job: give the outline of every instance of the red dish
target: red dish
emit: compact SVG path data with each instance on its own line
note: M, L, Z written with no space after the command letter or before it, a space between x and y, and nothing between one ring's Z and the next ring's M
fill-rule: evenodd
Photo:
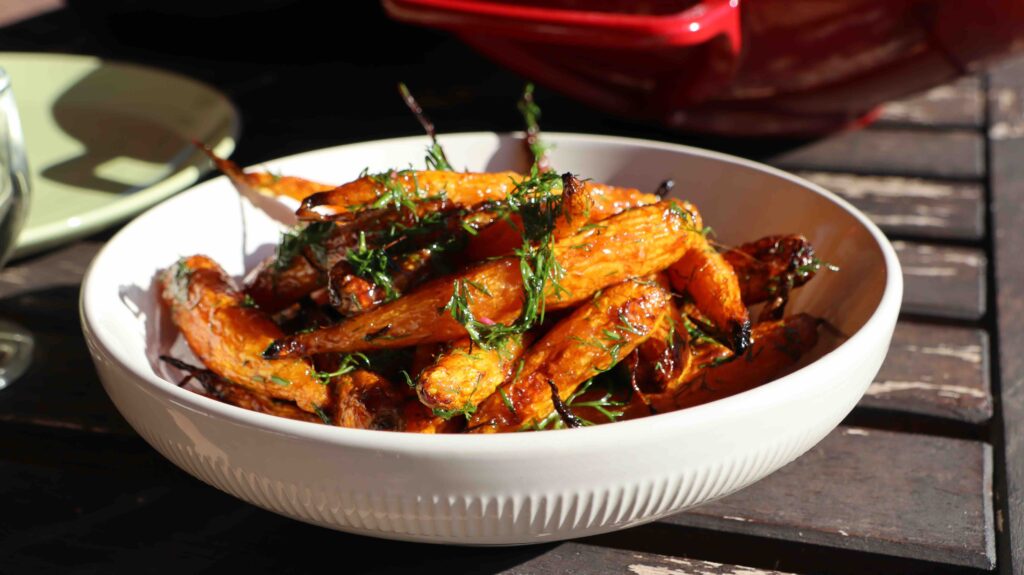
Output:
M676 128L732 135L809 135L837 129L863 118L882 102L949 81L1024 43L1024 3L1011 0L748 0L637 0L518 0L383 0L384 7L394 19L452 31L475 49L519 73L592 106L624 116L660 123Z

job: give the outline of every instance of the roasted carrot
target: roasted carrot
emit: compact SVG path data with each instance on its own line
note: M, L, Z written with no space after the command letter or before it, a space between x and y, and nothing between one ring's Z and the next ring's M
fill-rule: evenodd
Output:
M351 428L399 431L405 429L404 405L408 398L408 393L378 373L363 369L359 369L338 377L332 382L330 398L324 412L334 425Z
M219 266L206 256L196 255L181 260L162 274L162 300L171 312L171 317L195 355L211 370L224 379L270 397L294 401L305 411L312 412L327 399L326 387L317 381L308 362L302 359L289 359L285 361L266 361L259 353L283 333L261 310L247 304L243 296Z
M481 404L468 423L469 432L490 433L517 430L532 422L538 422L550 413L554 406L549 384L553 384L561 398L565 399L581 384L602 371L610 369L648 337L667 312L671 295L653 281L627 281L606 289L590 304L581 306L569 316L558 323L524 354L522 368L516 377L503 385Z
M492 393L501 384L512 375L526 346L533 340L529 334L510 337L500 349L484 349L467 338L455 341L435 359L434 363L421 372L416 381L416 388L420 401L437 412L456 413L471 413L475 406Z
M276 175L268 172L245 172L235 162L219 157L207 146L197 143L198 147L210 158L220 172L226 175L239 192L247 197L253 193L275 196L286 196L300 201L316 193L334 189L334 185L324 184L297 177Z
M822 264L816 258L813 248L806 238L800 235L783 236L769 236L727 251L723 256L733 267L737 274L744 304L750 305L767 302L761 313L760 322L781 319L791 290L804 284L814 277Z
M750 344L750 335L751 325L748 311L742 299L738 279L732 267L702 236L695 248L690 250L678 261L668 268L668 274L674 289L679 292L686 292L690 294L697 306L712 323L724 341L728 342L729 347L738 353L742 353Z
M510 322L518 316L523 307L523 283L519 259L504 258L479 264L460 274L435 280L397 300L334 326L278 340L263 353L266 358L296 357L331 351L348 352L380 348L399 347L457 339L468 335L464 325L455 320L446 309L458 283L468 292L468 309L481 322ZM544 304L551 310L570 307L586 299L602 288L663 269L686 253L702 237L692 223L697 216L686 211L676 202L662 202L624 212L609 219L600 228L591 228L555 243L552 256L564 271L556 286L550 281L544 293ZM387 337L371 337L382 329L387 330Z
M647 396L658 413L698 405L740 393L761 385L779 377L794 366L801 358L817 344L818 338L817 330L821 322L812 316L800 314L785 319L755 325L753 331L753 343L750 349L730 360L718 359L702 365L691 377L689 381L666 393Z
M161 360L188 374L185 379L180 382L178 386L184 386L190 379L198 382L204 394L225 403L253 411L291 419L316 423L321 423L320 419L314 414L301 410L292 402L273 399L265 394L233 383L224 379L210 370L190 365L184 362L168 356L161 356Z

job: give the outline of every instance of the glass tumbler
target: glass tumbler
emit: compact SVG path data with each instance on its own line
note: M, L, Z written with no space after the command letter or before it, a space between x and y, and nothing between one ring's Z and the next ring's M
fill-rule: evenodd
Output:
M28 206L29 186L26 156L19 118L16 110L10 76L0 67L0 270L14 251L16 240L24 222ZM0 318L0 389L4 388L23 373L31 361L33 342L31 335L18 325Z

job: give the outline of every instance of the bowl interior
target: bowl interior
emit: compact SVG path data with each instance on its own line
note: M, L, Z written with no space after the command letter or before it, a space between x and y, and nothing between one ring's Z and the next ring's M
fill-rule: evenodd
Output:
M886 253L880 233L847 204L793 176L736 158L670 144L580 135L544 134L554 146L550 157L555 168L599 181L653 191L661 181L670 178L676 183L672 194L695 202L720 244L734 245L770 234L803 233L811 240L820 258L841 268L838 272L822 271L816 279L795 292L786 313L805 312L824 318L843 333L851 337L876 311L886 287ZM214 179L178 195L137 218L112 239L97 258L83 288L83 309L86 323L105 348L144 380L157 376L173 382L157 358L164 353L184 353L175 329L162 314L154 284L154 276L182 256L200 253L210 256L237 278L273 252L283 226L240 198L225 178ZM321 150L266 163L265 169L329 183L352 181L365 167L373 171L422 165L426 138L404 138ZM456 167L474 170L525 169L527 159L520 138L482 133L450 135L441 140Z

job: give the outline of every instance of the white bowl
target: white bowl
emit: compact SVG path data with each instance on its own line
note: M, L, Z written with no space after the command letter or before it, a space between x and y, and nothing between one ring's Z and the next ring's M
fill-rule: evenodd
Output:
M224 177L205 182L151 209L121 230L96 257L84 281L81 302L83 329L104 387L125 418L155 449L193 476L255 505L295 519L340 530L394 539L467 544L522 544L595 534L650 521L728 494L757 481L803 453L827 435L854 406L876 374L887 351L900 306L903 285L895 251L878 229L848 203L807 181L755 162L679 145L609 137L547 133L553 166L601 181L652 190L665 178L675 179L675 193L695 202L722 242L737 243L776 233L804 232L823 259L841 267L840 273L824 273L796 292L787 313L807 312L827 319L850 338L802 369L751 391L686 410L590 428L515 434L434 436L326 427L247 411L180 389L165 377L156 356L170 348L177 334L160 312L152 277L183 255L206 253L238 276L273 249L279 227L239 198ZM341 146L266 163L269 169L328 182L348 182L362 170L421 165L426 138L416 137ZM449 158L473 171L523 167L521 140L487 132L442 137Z

